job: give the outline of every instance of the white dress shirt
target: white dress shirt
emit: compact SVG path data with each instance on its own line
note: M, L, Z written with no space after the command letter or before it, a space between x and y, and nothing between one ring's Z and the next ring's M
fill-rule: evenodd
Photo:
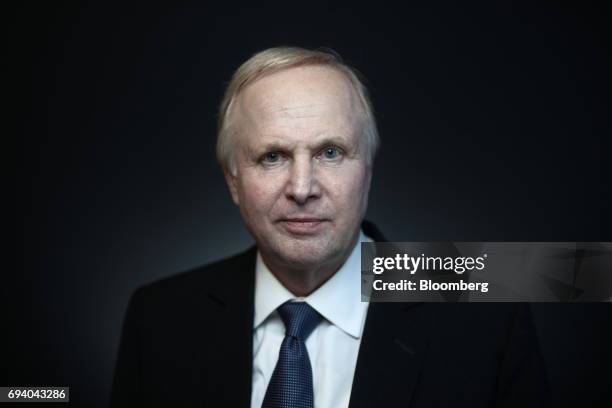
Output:
M285 326L276 309L285 302L291 300L305 301L325 318L320 323L305 341L312 367L315 408L339 408L348 407L355 368L368 306L368 303L361 302L361 241L371 242L371 239L360 232L359 240L344 264L328 281L308 296L303 298L297 297L282 285L265 265L259 253L257 253L255 287L255 306L253 348L253 367L251 408L261 408L267 387L278 359L281 344L285 336Z

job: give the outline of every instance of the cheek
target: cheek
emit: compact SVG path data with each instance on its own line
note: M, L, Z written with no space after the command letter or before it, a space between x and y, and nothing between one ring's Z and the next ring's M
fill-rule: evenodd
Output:
M359 211L359 204L367 194L367 179L365 169L356 166L342 169L342 171L334 172L327 177L326 183L328 192L331 199L339 206L341 211Z
M264 214L268 213L276 201L279 193L279 182L273 178L265 177L257 174L249 175L242 176L239 185L240 201L245 208L243 209L251 214Z

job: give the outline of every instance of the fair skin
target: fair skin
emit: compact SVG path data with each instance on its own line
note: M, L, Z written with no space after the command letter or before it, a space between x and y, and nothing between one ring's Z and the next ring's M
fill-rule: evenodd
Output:
M263 76L247 86L237 95L230 118L234 131L234 157L237 171L233 174L226 168L224 172L234 202L238 205L247 228L254 237L266 266L287 289L298 296L306 296L322 285L341 267L357 242L361 221L366 211L371 178L371 168L367 163L367 148L363 139L363 108L349 80L340 72L330 67L319 65L308 65L287 69Z

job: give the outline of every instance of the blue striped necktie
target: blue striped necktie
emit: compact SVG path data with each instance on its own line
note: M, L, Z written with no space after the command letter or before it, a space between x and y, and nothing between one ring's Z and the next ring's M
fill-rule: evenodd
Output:
M280 349L278 361L273 373L264 398L262 408L312 408L314 404L312 370L305 342L308 337L321 320L322 316L305 302L289 302L279 306L278 311L285 325L286 333Z

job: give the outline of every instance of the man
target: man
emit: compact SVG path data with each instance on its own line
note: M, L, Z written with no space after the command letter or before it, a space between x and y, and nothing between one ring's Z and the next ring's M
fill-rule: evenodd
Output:
M360 301L360 242L385 240L372 224L362 222L366 209L378 137L370 101L354 70L329 53L295 48L272 48L255 55L236 70L221 106L217 152L232 197L257 245L241 255L142 287L133 295L125 320L111 400L113 406L365 407L370 406L538 406L543 400L539 356L527 307L514 305L368 304Z

